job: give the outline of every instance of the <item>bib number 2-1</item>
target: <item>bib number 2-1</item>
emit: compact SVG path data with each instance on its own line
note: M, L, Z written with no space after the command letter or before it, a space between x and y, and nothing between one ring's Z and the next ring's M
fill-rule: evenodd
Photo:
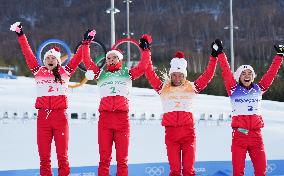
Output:
M58 91L58 88L54 88L53 86L49 86L48 92L51 92Z

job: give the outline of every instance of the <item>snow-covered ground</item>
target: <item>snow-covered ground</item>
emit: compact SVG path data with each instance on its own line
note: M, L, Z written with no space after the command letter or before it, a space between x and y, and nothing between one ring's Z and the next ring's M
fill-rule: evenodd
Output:
M34 108L34 103L36 95L34 78L19 77L15 80L0 79L0 170L31 169L38 168L39 160L37 151L36 136L36 120L22 120L22 114L28 111L30 119L32 113L37 112ZM144 163L167 162L166 148L164 142L164 129L160 124L160 116L162 109L159 97L152 89L133 88L130 100L130 114L134 113L137 120L131 120L131 134L129 152L129 163ZM227 161L231 160L230 146L231 144L231 135L230 122L226 120L231 110L229 99L226 97L205 95L197 95L195 119L196 118L197 151L196 156L197 161ZM69 105L68 114L74 113L78 113L80 119L69 119L70 131L69 156L70 166L85 166L98 165L99 157L97 139L97 120L93 119L92 114L95 113L98 118L97 111L99 103L98 87L93 85L86 85L76 89L70 90L69 97ZM263 101L263 114L266 125L263 132L266 150L268 159L273 160L284 160L284 102ZM52 153L52 163L53 167L57 167L55 149L53 144ZM3 112L8 112L9 119L3 119ZM18 115L18 119L10 119L15 111ZM218 121L220 114L224 114L224 121ZM82 113L87 113L87 119L81 119ZM205 113L206 120L200 120L200 117ZM115 164L115 149L113 155L112 164ZM150 120L152 114L154 114L154 120ZM208 120L210 114L212 114L212 120ZM145 120L143 120L143 113L145 113Z

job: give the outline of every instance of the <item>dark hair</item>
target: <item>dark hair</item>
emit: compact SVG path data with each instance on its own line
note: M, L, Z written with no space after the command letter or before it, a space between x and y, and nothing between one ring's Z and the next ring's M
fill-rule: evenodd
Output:
M239 79L239 84L240 86L245 88L249 90L250 89L253 87L253 81L247 88Z
M62 84L63 83L60 73L58 71L59 67L59 63L53 70L52 68L52 72L55 77L55 82L59 82L58 81Z

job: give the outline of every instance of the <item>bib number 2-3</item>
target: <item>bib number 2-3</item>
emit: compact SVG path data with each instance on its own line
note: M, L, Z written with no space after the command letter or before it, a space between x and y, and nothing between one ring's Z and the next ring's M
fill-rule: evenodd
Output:
M253 106L248 106L248 111L253 111Z

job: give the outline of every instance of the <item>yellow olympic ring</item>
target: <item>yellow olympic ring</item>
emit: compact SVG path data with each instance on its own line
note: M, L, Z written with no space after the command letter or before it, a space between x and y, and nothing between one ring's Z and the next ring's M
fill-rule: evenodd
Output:
M79 87L85 84L85 82L86 84L88 80L85 76L80 82L73 85L68 85L68 88L73 88L71 89ZM60 58L62 63L63 62L68 58L68 55L65 55ZM71 56L72 54L71 58L75 55L72 53Z

